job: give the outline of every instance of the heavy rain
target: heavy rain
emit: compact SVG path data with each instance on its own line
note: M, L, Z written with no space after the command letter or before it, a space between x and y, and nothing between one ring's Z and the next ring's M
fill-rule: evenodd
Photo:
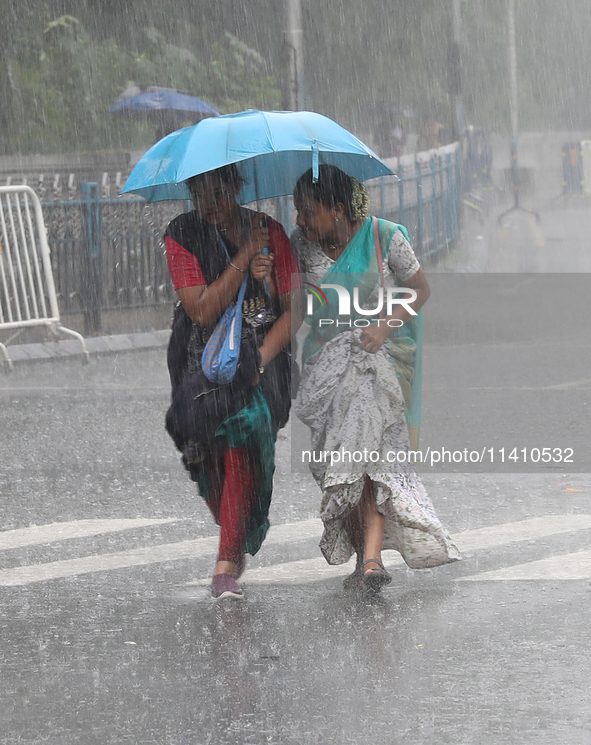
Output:
M334 745L370 743L377 745L591 745L588 636L591 583L590 312L591 282L591 2L587 0L216 0L2 0L0 59L0 745Z

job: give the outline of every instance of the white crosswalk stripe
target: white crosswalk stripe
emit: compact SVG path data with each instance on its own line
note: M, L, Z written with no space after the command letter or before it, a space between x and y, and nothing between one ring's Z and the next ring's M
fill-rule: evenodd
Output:
M0 586L16 586L29 584L35 582L103 571L133 567L189 558L197 558L216 555L218 545L218 536L211 536L192 540L146 547L117 552L0 570ZM56 523L40 527L36 533L33 529L22 529L22 531L5 531L10 534L19 533L18 535L7 535L3 546L0 532L0 547L14 547L20 539L20 546L42 543L85 535L97 535L97 523L103 523L104 530L99 532L110 532L110 523L116 522L120 523L133 522L124 520L116 521L81 521L76 530L76 523ZM320 520L307 520L278 526L269 532L266 544L271 545L317 537L320 531ZM24 531L33 530L26 544ZM143 520L143 524L153 524L164 521ZM125 525L121 529L140 526ZM94 523L94 528L83 523Z
M107 554L96 555L78 558L0 570L0 586L18 586L40 581L81 575L95 572L140 566L180 559L191 558L205 549L214 552L217 545L217 538L213 537L137 549Z
M458 578L458 581L495 581L554 580L566 580L587 579L591 578L591 552L590 550L555 556L540 560L508 567L502 569L478 574L466 577Z
M45 563L29 565L0 570L0 586L20 586L37 582L98 572L142 566L191 558L214 557L218 546L217 535L201 538ZM524 541L533 541L561 534L591 529L591 515L551 515L516 522L484 527L459 533L454 537L465 556L472 551L488 549ZM0 532L0 551L76 538L81 538L172 522L176 519L139 519L132 520L81 520ZM591 552L580 552L457 579L458 581L535 579L576 579L591 577ZM244 575L245 584L303 584L344 575L352 571L353 561L346 565L328 566L322 557L317 556L308 559L286 562L249 570ZM311 539L318 540L322 527L318 518L275 526L270 530L265 546L282 545ZM402 559L394 552L385 552L385 566L392 567L403 565ZM209 577L190 580L184 586L205 586L211 581Z
M138 519L88 519L50 524L17 529L0 532L0 550L6 550L28 546L45 544L50 542L98 535L138 528L159 525L176 521L176 518L154 519L136 518Z

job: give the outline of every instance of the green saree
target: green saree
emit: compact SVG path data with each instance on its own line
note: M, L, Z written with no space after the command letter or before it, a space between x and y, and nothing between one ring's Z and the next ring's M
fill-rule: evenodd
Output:
M357 287L359 306L365 305L380 283L380 274L377 262L378 251L384 260L394 234L399 229L409 241L407 229L403 226L384 220L378 220L380 247L375 245L372 217L368 217L341 255L323 277L322 284L337 284L345 288L352 298ZM402 327L393 329L384 346L395 368L404 397L412 449L418 449L421 407L422 369L422 317L420 312L409 319ZM304 343L303 354L304 362L318 352L322 346L339 334L350 329L346 322L350 320L353 325L367 317L354 309L348 316L339 316L339 304L335 302L336 294L335 290L326 290L329 304L321 305L317 300L315 309L311 317L307 319L312 327ZM378 322L375 316L370 322Z

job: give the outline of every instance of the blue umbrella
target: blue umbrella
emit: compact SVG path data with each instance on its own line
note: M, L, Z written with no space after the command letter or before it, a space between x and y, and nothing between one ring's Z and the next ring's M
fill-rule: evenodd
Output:
M261 199L291 194L298 178L310 167L317 178L319 164L331 164L362 181L393 173L376 154L355 136L327 117L311 112L267 112L251 110L240 113L205 119L195 125L172 133L155 144L136 164L121 193L136 193L150 202L172 199L191 199L185 180L191 177L235 162L246 181L237 199L242 205Z
M126 97L119 100L109 109L111 113L149 117L153 113L168 111L185 112L189 114L197 114L201 116L217 116L221 113L210 104L196 97L180 93L173 89L162 89L154 88L140 94Z

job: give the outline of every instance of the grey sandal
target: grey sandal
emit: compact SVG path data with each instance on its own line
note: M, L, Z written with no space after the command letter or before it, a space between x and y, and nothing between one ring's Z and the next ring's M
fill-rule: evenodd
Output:
M372 592L379 592L383 586L389 584L392 580L392 576L387 571L381 561L376 559L370 559L363 562L363 569L368 564L373 563L378 565L378 567L370 569L369 572L363 574L363 584L366 589Z

